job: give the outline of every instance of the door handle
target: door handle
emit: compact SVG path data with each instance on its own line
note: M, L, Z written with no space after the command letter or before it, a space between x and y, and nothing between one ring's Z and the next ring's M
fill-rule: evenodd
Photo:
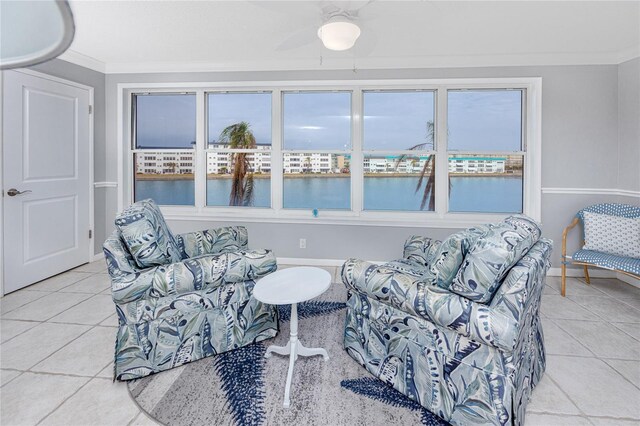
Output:
M33 192L30 190L20 191L14 188L12 188L7 191L7 195L12 197L18 195L29 193Z

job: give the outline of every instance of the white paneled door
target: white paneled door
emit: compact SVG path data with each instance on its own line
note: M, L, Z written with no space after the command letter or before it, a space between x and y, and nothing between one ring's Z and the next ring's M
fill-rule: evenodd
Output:
M16 71L4 71L3 76L3 244L4 294L11 292L89 261L90 251L90 143L90 88L76 86L42 76Z

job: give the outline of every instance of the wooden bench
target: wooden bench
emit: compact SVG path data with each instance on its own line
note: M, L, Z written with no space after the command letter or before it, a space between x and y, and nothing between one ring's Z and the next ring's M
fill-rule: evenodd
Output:
M610 270L630 276L640 280L640 258L620 256L593 250L584 249L584 213L587 212L629 218L636 218L640 217L640 206L635 206L623 204L604 203L591 206L583 209L578 212L572 222L564 230L562 240L562 285L561 294L565 297L566 283L566 268L568 264L581 265L584 267L584 273L587 284L590 284L590 280L588 267L596 267ZM583 232L582 244L581 249L569 257L566 252L566 242L567 236L570 230L579 224L582 224Z

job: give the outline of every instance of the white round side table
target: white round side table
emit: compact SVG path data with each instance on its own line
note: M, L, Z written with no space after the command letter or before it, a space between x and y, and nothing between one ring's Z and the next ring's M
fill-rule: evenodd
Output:
M261 302L274 305L291 305L290 326L290 338L285 347L272 345L267 348L265 358L270 358L272 353L283 355L289 355L290 359L286 382L283 406L287 409L290 405L290 391L294 364L298 356L309 356L322 355L326 362L329 358L327 351L322 348L306 348L298 339L297 331L298 327L297 304L319 296L329 288L331 283L331 276L325 269L312 267L295 267L277 271L258 280L254 289L253 296Z

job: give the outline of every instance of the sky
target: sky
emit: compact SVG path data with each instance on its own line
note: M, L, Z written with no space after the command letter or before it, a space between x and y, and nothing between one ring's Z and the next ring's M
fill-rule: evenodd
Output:
M521 114L522 92L518 90L451 90L448 94L448 150L479 151L485 150L504 151L519 151L521 146ZM349 150L351 146L351 96L349 92L296 92L283 95L283 141L285 150ZM396 91L392 92L364 92L364 150L404 150L427 141L427 121L434 121L434 93L429 91ZM195 138L196 126L195 95L138 95L137 100L137 148L190 148ZM271 93L217 93L208 95L208 141L213 142L218 140L221 131L229 125L242 121L249 122L258 144L271 145Z

